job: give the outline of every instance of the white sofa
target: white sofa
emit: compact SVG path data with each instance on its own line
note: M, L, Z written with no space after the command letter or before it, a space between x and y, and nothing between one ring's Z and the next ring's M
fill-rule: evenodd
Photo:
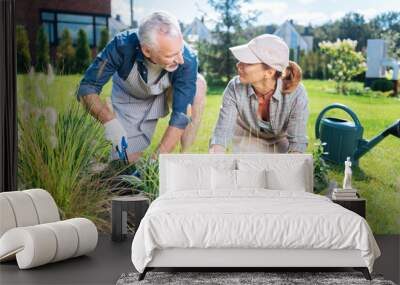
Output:
M61 221L56 203L48 192L42 189L30 189L30 190L6 192L0 193L0 262L16 259L20 269L27 269L62 260L83 255L95 249L98 239L98 234L96 226L90 220L83 218L75 218Z

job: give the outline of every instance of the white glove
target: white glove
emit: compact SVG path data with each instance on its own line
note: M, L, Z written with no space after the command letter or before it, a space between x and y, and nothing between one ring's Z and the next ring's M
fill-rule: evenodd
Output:
M125 136L126 141L127 139L127 135L126 131L122 125L118 120L118 119L114 118L103 125L105 128L105 138L113 143L113 150L116 150L117 145L120 151L122 150L121 141L122 143L122 137Z

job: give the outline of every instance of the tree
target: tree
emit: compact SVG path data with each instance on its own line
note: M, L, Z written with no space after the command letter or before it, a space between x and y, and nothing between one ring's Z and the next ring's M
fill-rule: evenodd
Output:
M358 42L347 39L348 40L344 40L336 39L338 40L335 42L323 42L319 44L320 48L323 53L327 54L329 62L327 66L331 75L336 82L336 88L338 92L346 94L347 92L347 83L355 76L361 73L365 70L365 59L361 52L357 52L355 49Z
M302 31L307 35L312 35L314 38L314 48L318 48L319 43L325 41L333 42L337 39L351 39L357 41L356 51L365 51L368 39L377 39L381 38L390 39L394 44L394 49L400 50L400 42L392 40L392 33L394 32L394 36L397 40L395 33L400 33L400 12L388 12L380 14L375 17L368 22L367 22L362 14L352 12L347 14L343 17L335 21L329 21L319 26L313 26L309 25L305 27L299 25L295 25L297 31L302 35Z
M245 17L243 11L242 12L243 4L250 3L250 0L208 0L208 2L215 10L219 17L218 21L216 22L215 29L213 32L215 43L210 44L208 52L209 54L208 72L210 76L221 78L221 74L224 77L222 81L229 80L236 73L235 68L235 61L229 50L230 47L246 42L246 40L243 34L243 29L255 21L259 14L258 12L250 11L247 14L252 16Z
M257 26L249 26L243 29L243 38L247 41L249 41L254 38L258 36L266 33L271 34L273 34L277 28L277 26L275 25L261 25Z
M76 52L75 61L76 65L75 66L75 71L79 73L83 73L88 67L90 65L91 59L91 50L90 50L87 36L84 30L80 29L78 33Z
M349 39L357 41L356 51L360 51L367 46L367 39L371 38L372 31L370 27L366 22L363 15L356 13L348 13L342 18L338 21L338 27L339 33L338 37L341 39Z
M43 26L41 26L38 31L37 35L36 44L36 63L35 68L37 72L46 72L50 61L49 50L49 43L47 35Z
M300 53L299 64L302 69L302 74L303 78L307 79L311 78L312 79L327 79L327 57L324 53L323 55L319 49L316 51L311 51L306 54L302 51Z
M16 38L17 60L17 72L20 73L26 73L29 71L31 64L31 56L29 48L29 41L28 37L27 32L24 26L18 25L16 27Z
M73 46L73 42L71 34L67 28L63 32L61 37L59 46L57 48L57 52L56 56L57 62L57 71L62 74L70 74L74 72L75 58L75 50Z
M387 30L381 34L382 39L386 40L387 46L388 57L398 59L399 61L400 57L400 30L399 32L394 30Z
M357 41L357 45L356 50L361 51L366 48L367 39L372 38L372 30L369 24L365 20L364 16L360 14L356 13L348 13L343 17L335 21L330 21L322 25L317 27L313 27L309 25L304 32L308 34L312 34L314 37L314 47L318 47L319 43L325 41L329 41L333 42L337 39L349 39Z
M100 36L100 40L98 46L98 50L97 48L98 53L102 51L107 44L109 40L109 32L107 28L103 28L101 31Z
M370 21L370 25L373 32L373 38L380 38L385 39L388 44L388 56L395 58L400 59L400 12L386 12L388 13L383 13L377 16Z
M369 23L374 32L374 36L378 37L381 31L394 30L398 32L400 32L400 12L396 12L392 11L394 12L388 12L380 14L373 18Z

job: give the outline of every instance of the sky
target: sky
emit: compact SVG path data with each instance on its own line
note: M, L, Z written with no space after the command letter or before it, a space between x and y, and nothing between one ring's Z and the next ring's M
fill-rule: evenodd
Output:
M400 12L400 0L297 0L254 0L249 4L242 7L243 12L245 13L251 10L256 10L261 12L257 24L263 25L270 24L281 24L288 19L293 19L296 23L304 25L310 24L314 25L318 25L328 21L340 18L349 12L356 12L364 15L365 19L368 20L383 12L392 11ZM140 22L141 18L145 15L157 10L164 10L173 14L182 22L186 24L191 23L194 18L206 13L210 21L205 23L209 26L212 26L212 22L218 19L217 15L205 0L134 0L134 18ZM124 23L130 24L130 0L112 0L112 15L120 14Z

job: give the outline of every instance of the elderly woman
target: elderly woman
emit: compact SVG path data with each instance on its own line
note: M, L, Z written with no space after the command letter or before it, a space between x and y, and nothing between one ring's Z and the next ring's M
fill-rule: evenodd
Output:
M225 90L218 120L211 139L209 149L209 153L224 153L228 145L232 142L232 149L234 153L249 152L285 153L304 153L307 146L306 125L308 117L308 101L306 91L301 81L301 69L295 62L289 61L289 49L283 40L274 35L264 34L253 39L247 44L229 48L238 61L237 65L238 75L231 80Z

